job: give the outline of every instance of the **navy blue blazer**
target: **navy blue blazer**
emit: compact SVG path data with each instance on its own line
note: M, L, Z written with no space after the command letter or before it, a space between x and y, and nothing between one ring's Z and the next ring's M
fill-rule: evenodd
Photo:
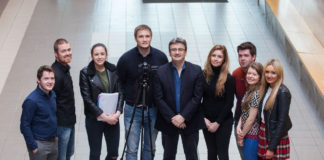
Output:
M174 72L172 68L172 61L166 64L159 67L156 77L154 79L154 94L155 104L158 109L157 118L155 128L161 131L165 134L171 135L180 133L187 134L191 134L196 131L205 127L202 110L200 105L203 92L203 84L204 80L202 71L200 66L191 63L186 61L185 63L186 67L182 72L182 76L180 94L180 113L185 119L186 129L180 129L174 126L171 121L171 118L177 115L176 108L175 91L174 76Z

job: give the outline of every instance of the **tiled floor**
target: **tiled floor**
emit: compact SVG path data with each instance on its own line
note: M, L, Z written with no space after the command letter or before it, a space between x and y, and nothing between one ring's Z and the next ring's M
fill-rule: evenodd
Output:
M204 65L208 52L213 44L223 44L227 46L230 56L231 65L230 70L234 70L238 65L236 46L245 41L251 41L257 45L257 61L264 63L270 58L278 58L283 62L285 73L285 82L293 94L290 115L293 121L293 128L289 133L292 141L291 160L316 159L324 159L324 134L323 127L313 110L312 104L308 100L301 87L299 80L295 78L293 69L288 65L282 49L268 28L263 15L255 0L233 0L227 3L144 3L140 0L114 0L110 1L104 0L72 0L68 1L60 0L34 0L36 7L30 6L29 15L25 14L26 17L31 16L26 32L17 31L12 33L22 38L21 44L17 47L17 54L11 63L1 63L0 68L10 67L8 76L1 76L1 80L5 81L0 97L0 160L17 160L28 159L25 143L19 129L19 120L21 112L21 104L28 93L36 87L36 69L43 64L50 64L55 61L52 46L56 38L63 37L70 41L73 51L73 56L71 73L74 83L77 111L75 160L88 159L89 149L84 124L83 106L78 85L79 72L90 60L90 48L92 44L99 42L107 44L109 52L109 61L115 64L123 52L135 46L133 31L136 26L143 23L148 24L153 29L153 37L152 46L160 49L167 53L167 46L170 39L176 36L180 36L186 39L188 43L188 49L187 60L200 65ZM200 133L199 152L200 159L206 159L207 153L203 136ZM230 159L237 160L239 157L233 136L230 147ZM156 159L162 159L163 150L159 134L157 142ZM124 142L123 138L124 132L123 124L121 126L120 155ZM181 144L179 144L178 159L185 159ZM1 52L2 56L11 54L13 52ZM105 155L106 151L102 149L102 159ZM4 37L4 42L10 41ZM1 48L5 44L1 41ZM1 22L5 17L0 17Z

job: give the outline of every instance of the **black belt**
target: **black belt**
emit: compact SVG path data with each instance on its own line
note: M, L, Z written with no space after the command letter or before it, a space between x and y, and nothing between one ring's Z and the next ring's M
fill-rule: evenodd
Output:
M137 104L137 105L126 103L128 105L134 107L134 106L138 108L143 108L143 105L141 104Z
M135 106L133 105L135 104L131 103L126 102L126 104L130 106Z

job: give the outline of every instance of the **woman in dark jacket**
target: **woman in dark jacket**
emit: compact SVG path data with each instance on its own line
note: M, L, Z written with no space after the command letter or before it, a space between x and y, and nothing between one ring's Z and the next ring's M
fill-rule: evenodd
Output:
M107 50L104 44L98 43L93 46L91 50L91 54L92 60L87 67L83 68L80 72L80 79L79 83L82 97L84 102L84 112L86 116L86 127L90 149L90 160L99 160L101 152L102 137L103 133L105 137L108 155L106 156L106 160L117 159L118 153L120 131L118 119L122 112L123 102L123 97L121 93L119 95L116 109L116 113L109 114L103 113L102 109L98 107L98 95L101 93L109 93L121 92L116 71L116 66L106 61L107 57Z
M229 66L229 60L227 52L226 47L222 45L216 45L210 51L203 71L205 79L202 106L204 114L205 123L207 128L203 130L204 135L207 146L208 152L208 160L228 160L229 158L228 151L233 121L233 114L231 110L233 106L235 87L234 81L228 70Z
M259 108L259 114L261 117L261 125L259 135L259 142L258 155L261 159L265 159L282 160L289 159L290 153L290 143L288 135L288 131L292 126L292 124L289 115L289 110L291 99L291 95L287 87L283 83L283 69L281 64L279 60L272 59L265 65L264 70L264 76L262 79L262 84L260 94L263 97L260 103Z

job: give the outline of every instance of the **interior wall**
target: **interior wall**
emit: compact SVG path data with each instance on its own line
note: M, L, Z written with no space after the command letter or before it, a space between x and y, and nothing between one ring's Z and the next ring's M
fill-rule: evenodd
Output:
M296 8L307 23L314 34L319 40L324 47L324 44L324 0L290 0L295 6Z

